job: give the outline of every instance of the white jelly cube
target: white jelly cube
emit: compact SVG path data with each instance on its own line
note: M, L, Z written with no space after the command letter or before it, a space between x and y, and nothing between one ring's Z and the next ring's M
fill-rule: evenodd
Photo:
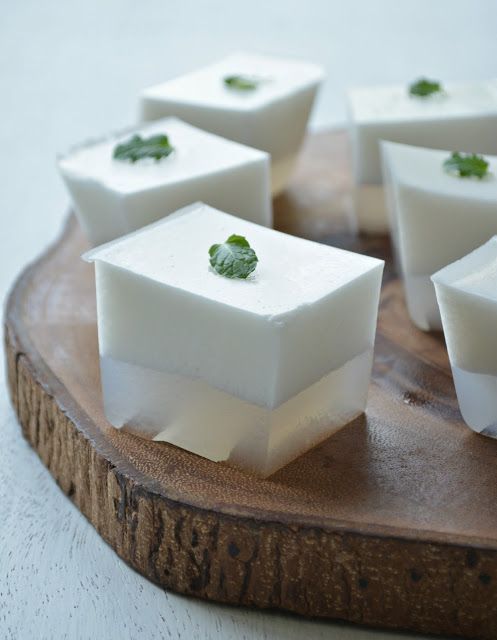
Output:
M323 77L323 70L316 65L302 62L246 53L237 53L204 68L142 91L141 99L141 116L143 120L151 120L165 116L174 115L203 129L270 153L272 162L272 192L277 193L285 187L293 168L295 160L305 134L307 123L319 85ZM231 76L243 76L261 81L254 90L236 90L225 85L224 79Z
M148 227L89 252L87 258L96 263L97 306L102 380L106 416L115 427L125 427L157 440L169 442L215 461L225 461L266 476L330 435L364 410L369 382L383 262L270 230L197 203ZM217 274L209 265L208 249L212 244L224 242L231 234L245 235L259 258L256 270L247 280L230 279Z
M430 148L497 155L497 81L492 81L475 85L445 85L443 93L426 97L409 96L408 86L393 86L350 89L348 96L355 190L355 208L359 227L365 231L376 232L388 232L388 218L386 214L383 193L379 141L384 140Z
M270 190L270 171L268 154L200 130L175 118L167 118L100 142L79 147L60 159L59 168L71 195L78 218L90 241L94 245L109 241L149 224L193 202L201 200L217 207L227 209L239 216L267 226L272 226L272 210ZM145 138L159 134L166 134L175 151L158 161L148 157L133 163L113 158L113 152L117 144L128 140L136 133Z
M392 229L392 237L404 282L407 306L413 322L423 330L441 329L441 319L430 275L476 248L497 232L497 158L487 156L490 172L484 179L464 178L447 173L442 165L451 154L446 151L434 150L386 142L382 144Z
M471 428L478 432L497 437L497 235L482 246L463 258L439 271L432 276L441 313L444 331L461 412L464 419Z

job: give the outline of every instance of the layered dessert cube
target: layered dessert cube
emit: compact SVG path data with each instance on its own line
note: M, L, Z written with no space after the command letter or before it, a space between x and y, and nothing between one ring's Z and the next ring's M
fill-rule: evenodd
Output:
M95 262L100 359L105 412L111 424L159 441L165 441L215 461L224 461L265 477L324 439L364 411L369 384L383 261L279 233L198 203L134 233L89 252L85 259ZM245 237L258 256L257 269L246 279L227 278L215 272L209 263L209 248L234 234Z
M317 65L296 61L246 53L236 53L214 64L145 90L141 94L141 118L146 121L172 115L177 116L198 127L236 141L268 152L271 156L273 194L280 192L286 185L293 169L296 157L304 137L308 120L319 85L323 77L323 70Z
M497 232L497 158L486 156L490 171L484 178L462 177L448 173L443 164L452 155L448 152L385 142L382 145L393 241L404 282L407 307L412 320L421 330L440 330L442 326L434 289L430 276L441 268L465 255L486 241Z
M497 236L494 236L483 245L464 257L434 274L432 278L440 308L444 331L459 404L463 418L472 429L482 434L497 437Z
M383 190L379 141L384 140L429 148L454 150L493 155L497 154L497 80L474 84L449 84L436 94L424 97L410 95L407 86L391 86L350 89L348 97L355 189L355 209L359 228L365 231L383 233L388 231L388 218L386 214Z
M92 245L101 244L147 225L197 200L202 200L214 206L230 210L238 216L270 227L272 223L272 209L270 189L270 167L268 154L203 131L175 118L166 118L113 137L75 149L59 159L59 169L71 195L76 213ZM170 145L163 155L161 145L164 141ZM119 149L124 149L123 157L115 157Z

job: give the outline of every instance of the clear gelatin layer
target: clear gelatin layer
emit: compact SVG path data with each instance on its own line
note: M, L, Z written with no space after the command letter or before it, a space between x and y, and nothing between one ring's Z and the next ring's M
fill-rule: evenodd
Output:
M323 440L363 412L365 408L372 362L372 349L368 349L277 407L270 409L247 401L214 387L204 380L155 370L107 357L100 358L105 411L108 419L116 428L125 428L151 439L168 442L214 461L226 461L258 475L267 476Z

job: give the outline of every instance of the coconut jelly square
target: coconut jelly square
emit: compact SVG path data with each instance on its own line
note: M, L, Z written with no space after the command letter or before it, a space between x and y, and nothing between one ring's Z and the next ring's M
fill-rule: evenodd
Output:
M307 124L317 91L324 74L322 69L316 65L288 59L245 53L235 53L216 63L144 90L140 97L141 119L148 120L174 115L203 129L267 152L271 155L272 190L275 195L284 188L292 172L298 152L304 137Z
M383 140L429 148L497 155L497 80L475 84L447 84L441 93L425 97L411 96L407 86L388 86L350 89L348 93L348 102L355 188L355 209L359 228L372 232L388 232L388 222L382 185L382 174L379 142Z
M485 157L489 164L488 175L481 179L465 177L449 174L444 168L444 161L450 157L450 152L384 142L382 146L386 178L387 198L391 219L392 238L403 278L407 305L411 318L416 325L423 330L441 330L441 320L434 289L430 276L448 264L464 256L497 233L497 157Z
M479 248L434 274L432 278L440 308L443 326L457 394L462 415L467 424L474 430L485 435L497 437L497 236L494 236Z
M200 130L175 118L167 118L109 138L74 149L59 160L59 168L71 196L77 216L92 245L101 244L147 225L197 200L202 200L216 207L227 209L239 216L266 226L272 226L269 157L266 153ZM169 155L158 160L150 157L133 162L113 157L117 144L129 142L136 134L146 141L152 136L166 135L173 149Z
M86 259L95 262L100 357L105 411L110 422L117 428L125 427L153 439L166 441L218 462L223 460L265 477L318 443L364 411L369 383L383 261L279 233L198 203L152 225L87 253ZM244 235L258 255L257 268L247 280L225 278L210 268L208 250L211 245L224 242L232 234Z

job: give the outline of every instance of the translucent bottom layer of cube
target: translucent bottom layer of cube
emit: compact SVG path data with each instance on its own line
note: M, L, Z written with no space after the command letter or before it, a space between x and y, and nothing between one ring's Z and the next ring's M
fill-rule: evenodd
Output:
M424 331L437 330L442 330L442 323L434 286L429 275L423 276L416 276L404 275L404 281L406 301L409 314L414 324Z
M272 160L271 165L271 192L273 196L276 196L282 192L286 187L291 177L294 170L298 153L296 153L277 160Z
M389 219L385 199L384 189L382 185L374 184L362 184L355 187L353 193L353 204L358 230L366 233L375 234L384 234L390 231Z
M250 403L211 386L204 381L149 369L105 356L100 359L105 413L111 424L118 428L124 427L147 438L168 442L214 461L226 461L238 467L263 476L269 475L323 440L363 412L366 405L373 353L370 348L273 410Z
M492 437L497 437L497 376L470 372L452 365L452 371L461 413L465 421L469 427L480 434Z

